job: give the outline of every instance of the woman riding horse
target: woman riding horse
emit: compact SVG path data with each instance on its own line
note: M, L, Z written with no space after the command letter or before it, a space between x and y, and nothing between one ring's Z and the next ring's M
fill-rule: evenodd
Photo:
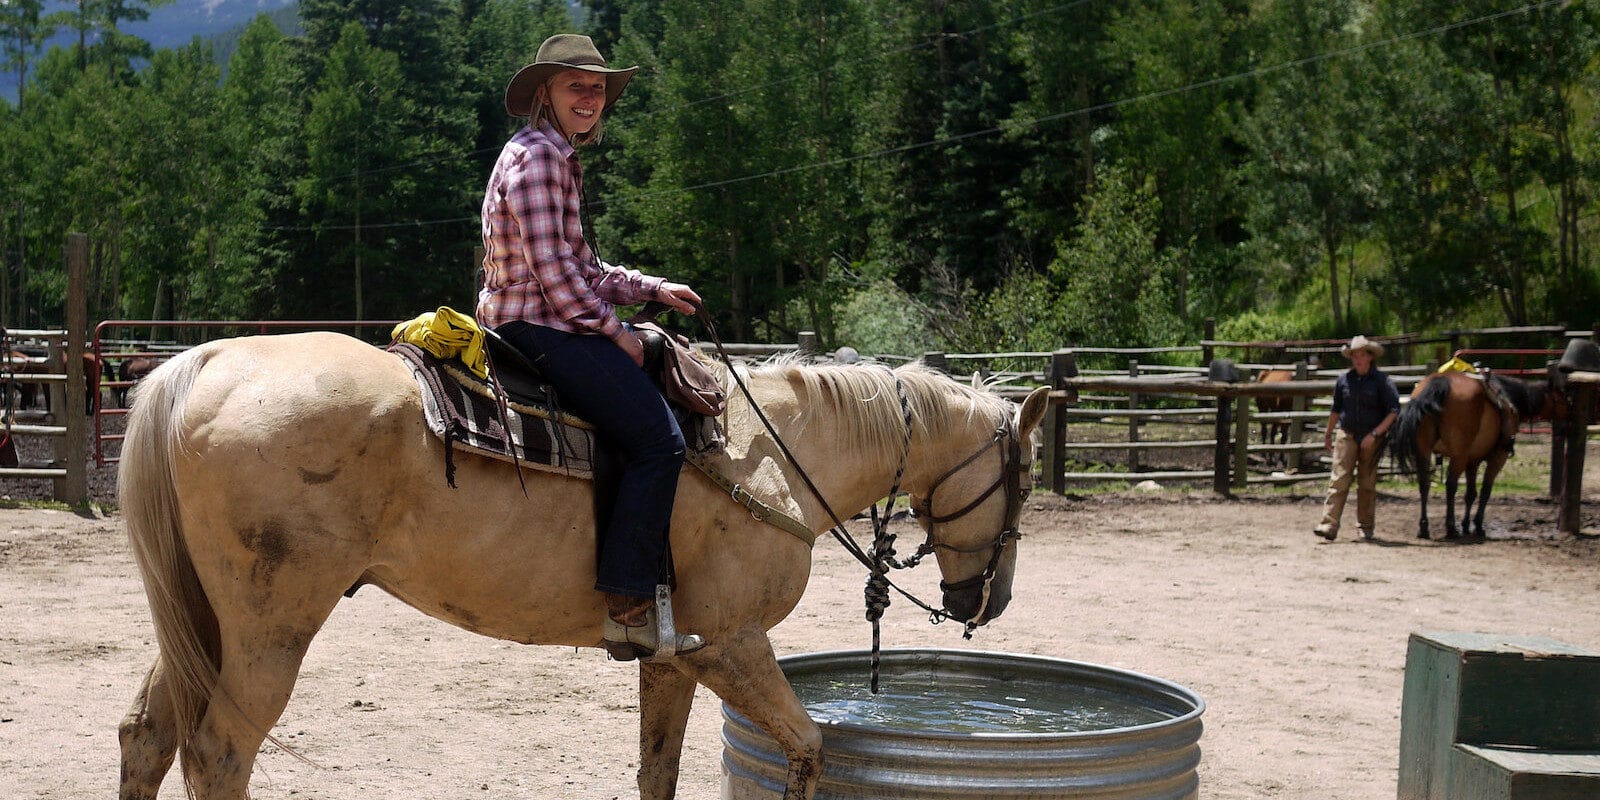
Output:
M659 646L657 620L672 620L669 609L657 608L657 586L667 583L667 527L685 451L684 437L664 398L641 369L644 357L641 340L617 318L612 305L656 301L690 315L701 300L690 287L603 263L585 238L582 175L574 147L600 140L604 118L638 68L610 69L588 36L564 34L550 37L540 46L535 62L516 73L505 92L506 112L530 120L504 147L490 177L483 202L484 282L476 311L479 323L496 331L540 369L566 406L591 423L622 459L620 484L602 536L596 589L606 594L606 650L619 661L654 657ZM698 635L676 635L669 652L686 653L705 645Z
M310 644L351 585L366 583L431 616L487 636L523 643L600 648L605 601L593 587L596 564L593 488L583 477L528 470L525 495L510 463L458 455L455 491L441 477L446 445L428 429L417 380L402 359L344 335L314 333L215 341L177 355L145 379L130 415L119 476L119 504L150 603L160 651L121 729L123 800L154 798L178 751L185 783L198 800L244 800L259 747L283 712ZM913 364L897 368L786 365L752 369L745 377L753 399L734 394L722 420L728 445L707 464L750 497L792 518L812 535L802 538L754 518L749 507L694 470L678 483L671 535L679 581L673 609L682 625L705 635L705 647L674 659L640 665L639 787L642 798L670 798L696 684L703 684L773 737L788 759L787 800L809 799L821 774L821 735L779 668L766 632L794 610L807 584L814 536L833 524L823 502L846 518L887 494L897 479L915 506L942 574L945 608L956 619L982 625L1005 611L1017 560L1016 519L1030 484L1030 435L1044 414L1049 390L1037 389L1021 407ZM792 462L756 419L760 407L793 454ZM816 483L813 495L798 476L803 465Z

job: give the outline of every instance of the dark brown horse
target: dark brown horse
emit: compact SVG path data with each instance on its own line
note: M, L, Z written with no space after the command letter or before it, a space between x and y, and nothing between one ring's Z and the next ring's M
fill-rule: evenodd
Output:
M123 359L117 366L116 373L116 380L120 382L131 382L136 383L155 369L161 363L155 358L141 356ZM113 393L118 408L130 408L128 401L129 392L132 386L124 385L113 387Z
M19 396L19 408L28 408L42 405L46 411L50 410L50 393L43 384L20 376L37 375L60 375L66 373L62 361L49 358L33 358L23 351L13 350L4 354L4 369L12 375L18 376L15 381ZM99 390L99 363L92 353L82 353L81 368L85 383L85 414L93 414L95 398Z
M1394 425L1389 445L1394 460L1403 472L1416 474L1421 504L1418 538L1429 539L1427 504L1434 453L1449 459L1446 486L1447 511L1445 539L1454 539L1463 534L1482 537L1484 513L1495 480L1509 454L1501 439L1501 411L1487 393L1484 380L1460 371L1431 374L1416 386ZM1544 384L1529 384L1515 378L1493 375L1488 377L1515 408L1519 421L1538 419L1565 420L1569 414L1565 394ZM1458 480L1464 471L1467 475L1467 492L1459 532L1453 511ZM1485 466L1481 495L1477 484L1479 465Z
M1290 437L1291 422L1280 420L1260 420L1261 440L1264 444L1288 444ZM1286 396L1256 396L1254 400L1257 413L1269 413L1288 412L1293 410L1293 398ZM1290 382L1295 378L1292 370L1272 369L1255 373L1252 382L1259 383L1277 383ZM1269 452L1266 460L1269 465L1286 465L1290 462L1286 452Z

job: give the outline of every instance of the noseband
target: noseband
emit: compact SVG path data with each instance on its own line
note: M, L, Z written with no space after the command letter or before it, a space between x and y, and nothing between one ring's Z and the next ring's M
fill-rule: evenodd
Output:
M1006 417L990 441L934 481L919 512L928 520L928 539L918 551L941 549L964 554L993 550L983 571L969 578L954 582L940 581L941 590L947 593L981 587L980 606L967 622L965 635L967 639L987 610L993 581L1001 558L1009 542L1022 537L1018 526L1022 505L1031 492L1028 467L1022 460L1020 438L1010 417ZM974 510L1003 486L1005 490L1006 507L1002 527L996 537L988 542L967 548L934 541L934 526L960 519ZM933 513L934 494L946 481L988 452L993 447L1001 451L1002 469L994 482L964 507L950 514L938 515Z

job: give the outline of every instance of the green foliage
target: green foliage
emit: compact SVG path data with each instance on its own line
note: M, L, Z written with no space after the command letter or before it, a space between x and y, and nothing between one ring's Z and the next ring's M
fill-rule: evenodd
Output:
M916 355L936 349L939 345L936 334L929 326L930 311L892 280L886 277L879 277L843 294L837 308L836 338L828 345L848 345L867 355L885 354Z
M841 0L676 0L302 0L300 30L261 17L216 51L198 43L157 53L119 29L153 5L143 0L76 0L50 16L39 0L0 3L0 68L25 89L0 115L0 325L59 322L63 234L82 229L94 239L94 316L398 318L444 303L467 308L482 183L507 136L519 125L500 106L505 83L552 32L587 29L614 64L641 65L622 103L607 113L607 140L582 152L590 216L604 257L694 285L729 339L791 341L799 328L866 351L1050 350L1064 345L1158 345L1192 340L1207 315L1225 339L1273 339L1551 320L1587 325L1600 298L1600 260L1592 243L1600 171L1600 11L1591 3L1556 4L1507 15L1490 0L1317 0L1271 3ZM48 52L40 44L57 27L80 34Z

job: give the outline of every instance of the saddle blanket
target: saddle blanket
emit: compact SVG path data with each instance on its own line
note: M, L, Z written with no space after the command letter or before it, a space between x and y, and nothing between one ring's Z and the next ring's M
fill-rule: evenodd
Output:
M461 368L459 362L442 360L409 343L394 343L387 348L405 361L419 382L428 428L444 441L446 450L446 475L450 486L455 487L453 449L458 448L511 463L513 446L521 466L586 479L593 478L597 445L592 425L574 416L557 411L553 402L539 407L512 401L507 402L506 424L502 424L500 411L491 384Z

